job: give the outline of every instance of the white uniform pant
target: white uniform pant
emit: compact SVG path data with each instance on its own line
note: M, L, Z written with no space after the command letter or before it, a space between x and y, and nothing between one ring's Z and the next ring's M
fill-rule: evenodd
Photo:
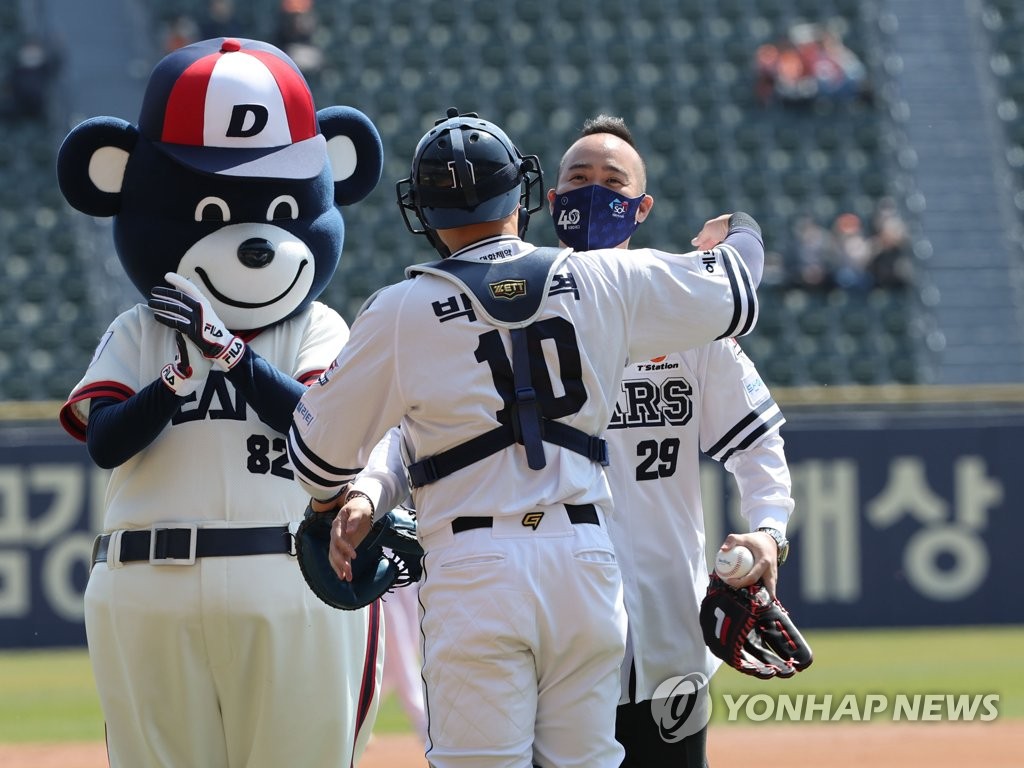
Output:
M385 628L385 648L381 696L385 697L394 690L417 735L426 743L426 717L423 688L418 596L419 584L411 584L393 591L382 599Z
M626 625L620 573L605 525L571 524L562 506L548 508L537 531L523 525L521 518L496 518L493 528L472 529L453 535L448 527L425 538L425 573L420 589L429 735L428 759L435 768L528 768L535 764L548 768L618 768L625 752L614 738L620 664L624 654Z
M112 568L103 562L92 569L85 594L85 617L90 658L105 719L110 768L273 768L306 766L349 768L366 746L377 714L383 657L379 602L363 611L338 611L321 602L305 584L294 556L272 555L198 558L192 566L131 563Z

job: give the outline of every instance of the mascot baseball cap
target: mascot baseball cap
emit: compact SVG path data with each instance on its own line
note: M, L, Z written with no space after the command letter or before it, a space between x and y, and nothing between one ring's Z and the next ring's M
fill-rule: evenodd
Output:
M139 131L160 150L186 166L208 173L250 177L302 179L317 177L327 161L326 142L319 132L311 91L298 68L282 50L264 42L234 38L218 38L187 45L169 54L155 66L145 93L139 121Z

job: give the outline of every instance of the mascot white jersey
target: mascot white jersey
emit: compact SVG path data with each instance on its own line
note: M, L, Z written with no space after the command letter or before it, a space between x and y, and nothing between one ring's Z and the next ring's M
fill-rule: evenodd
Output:
M106 726L109 763L114 768L148 766L278 768L285 765L351 767L369 739L379 700L383 629L378 605L346 613L329 608L310 592L295 561L292 535L309 500L294 481L285 443L291 412L303 391L330 364L349 337L347 324L317 299L338 266L345 231L340 208L371 192L380 176L382 154L378 132L365 115L346 106L315 110L307 84L294 63L281 50L260 41L220 38L180 48L161 60L151 74L137 126L115 117L90 118L64 140L58 159L58 181L68 202L89 216L112 217L119 260L145 300L114 319L60 414L65 429L86 443L95 463L112 470L84 602L88 646Z

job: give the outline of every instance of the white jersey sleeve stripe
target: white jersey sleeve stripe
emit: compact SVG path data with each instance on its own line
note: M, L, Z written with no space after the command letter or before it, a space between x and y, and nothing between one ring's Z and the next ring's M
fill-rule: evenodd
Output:
M749 271L736 250L731 245L723 244L718 247L734 298L734 315L728 328L719 338L737 337L749 333L755 325L758 312L757 298Z
M351 480L361 470L334 467L312 452L297 433L294 427L289 431L288 450L289 456L294 470L306 484L327 490L338 488Z
M723 454L721 461L726 462L735 452L747 449L763 436L772 432L778 431L779 427L786 421L780 412L777 412L772 418L765 422L761 423L753 429L737 444Z
M303 441L297 429L292 428L289 433L294 442L296 451L305 457L310 462L320 469L330 474L339 475L343 475L347 477L357 474L362 470L362 467L356 468L351 468L337 467L331 464L322 458L316 453L310 449L308 445Z
M783 414L773 399L768 399L742 419L716 443L705 452L710 458L723 463L736 451L746 449L762 436L770 432L778 430L785 421Z

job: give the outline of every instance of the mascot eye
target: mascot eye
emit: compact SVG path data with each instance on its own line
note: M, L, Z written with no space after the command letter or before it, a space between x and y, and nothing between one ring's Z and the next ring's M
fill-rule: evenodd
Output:
M223 199L212 196L203 198L197 205L195 212L195 221L221 221L226 222L230 220L230 210L228 205Z
M274 199L268 207L267 216L267 220L276 220L285 219L296 220L298 217L298 204L295 198L290 195L281 195Z

